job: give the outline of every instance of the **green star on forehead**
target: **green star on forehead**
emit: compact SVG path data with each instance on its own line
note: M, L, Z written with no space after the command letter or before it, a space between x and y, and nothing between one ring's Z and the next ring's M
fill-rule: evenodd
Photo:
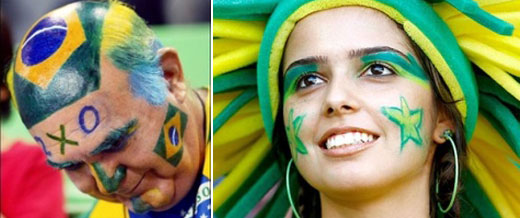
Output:
M382 113L387 117L393 122L400 126L401 137L401 141L400 150L402 151L406 143L411 140L417 144L415 145L422 146L422 139L420 134L420 130L422 123L423 111L422 109L410 110L407 102L405 98L401 96L400 99L401 104L401 108L395 107L382 107Z
M303 142L301 140L299 136L299 132L304 119L305 115L303 115L297 116L294 120L293 117L294 110L292 109L291 108L289 115L289 126L286 126L286 130L289 142L291 148L291 152L294 156L295 160L297 159L298 155L297 153L306 154L308 153Z
M46 135L50 138L60 142L60 153L63 155L65 152L65 145L68 144L76 146L78 146L78 142L66 138L65 133L65 128L63 124L61 124L60 127L61 137L55 136L51 134L47 133Z

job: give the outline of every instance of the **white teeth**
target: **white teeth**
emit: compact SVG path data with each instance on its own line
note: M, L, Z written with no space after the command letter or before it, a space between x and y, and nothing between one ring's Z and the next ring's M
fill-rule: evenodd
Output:
M361 133L357 132L355 132L354 135L354 140L357 144L358 143L361 141Z
M361 136L362 143L363 142L367 142L368 140L368 135L366 133L362 133Z
M335 148L348 145L359 144L363 143L372 142L373 141L375 137L373 135L365 133L355 132L349 132L347 133L342 134L338 135L335 135L327 139L326 146L327 149Z

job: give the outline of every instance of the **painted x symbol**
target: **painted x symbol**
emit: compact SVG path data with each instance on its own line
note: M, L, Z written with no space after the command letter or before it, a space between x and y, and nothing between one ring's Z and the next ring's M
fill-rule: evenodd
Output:
M51 134L47 133L47 136L50 138L60 142L60 153L63 154L65 153L65 145L68 144L76 146L78 146L78 142L76 141L70 140L66 138L65 133L65 129L64 125L60 125L60 127L61 137L55 136Z

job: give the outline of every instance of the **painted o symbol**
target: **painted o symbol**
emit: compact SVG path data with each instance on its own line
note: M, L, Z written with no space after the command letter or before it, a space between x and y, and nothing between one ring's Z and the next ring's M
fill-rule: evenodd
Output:
M177 146L179 142L178 133L177 129L174 127L170 127L169 132L170 142L171 140L172 145Z
M88 134L92 132L96 129L100 122L100 119L98 111L92 106L85 106L80 112L79 119L79 123L81 128L84 132ZM95 119L94 125L90 128L87 127L85 123L85 116L87 112L91 112L94 115Z

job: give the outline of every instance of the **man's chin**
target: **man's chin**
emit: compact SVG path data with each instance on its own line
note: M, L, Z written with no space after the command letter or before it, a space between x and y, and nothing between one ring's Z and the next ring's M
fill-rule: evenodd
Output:
M120 199L125 205L128 208L133 212L141 214L150 211L163 211L168 209L173 206L172 197L161 193L159 189L153 188L138 196L133 197L129 199Z

